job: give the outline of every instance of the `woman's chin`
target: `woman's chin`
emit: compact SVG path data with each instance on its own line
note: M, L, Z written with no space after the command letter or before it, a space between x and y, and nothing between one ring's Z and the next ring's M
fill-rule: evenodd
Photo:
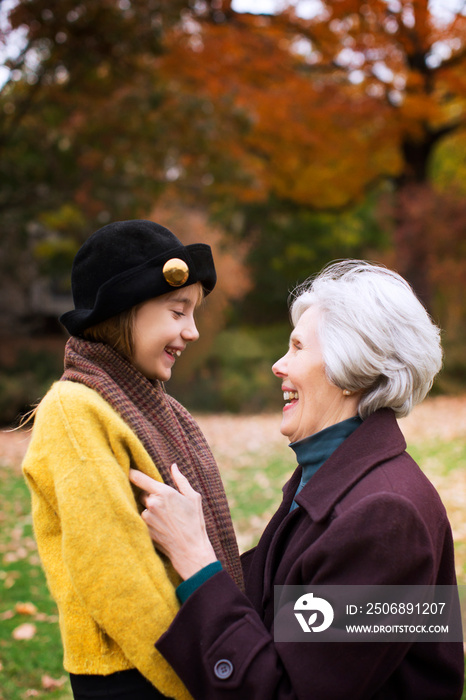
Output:
M285 419L283 419L281 424L280 429L281 434L288 438L290 441L290 436L291 432L289 427Z

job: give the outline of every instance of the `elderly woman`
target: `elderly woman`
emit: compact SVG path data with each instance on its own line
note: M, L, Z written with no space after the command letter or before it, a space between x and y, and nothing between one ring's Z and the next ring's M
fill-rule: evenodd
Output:
M341 261L328 266L315 279L299 288L291 307L293 325L288 352L272 368L280 380L285 401L281 430L290 440L299 465L284 488L283 500L255 548L242 556L246 593L242 593L217 561L203 525L200 499L174 466L172 471L180 493L135 471L130 478L146 493L144 518L158 547L168 556L184 580L177 590L182 606L166 633L155 644L198 700L364 700L459 700L462 691L463 663L462 644L451 642L308 643L274 641L274 586L339 585L455 585L452 535L445 510L436 491L409 455L396 420L425 398L441 365L440 333L406 282L395 272L361 261Z

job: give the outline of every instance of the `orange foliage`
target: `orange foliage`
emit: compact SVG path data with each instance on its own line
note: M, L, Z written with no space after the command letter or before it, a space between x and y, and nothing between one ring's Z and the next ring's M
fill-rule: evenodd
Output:
M235 112L244 115L245 128L238 138L216 141L216 133L211 134L214 146L229 151L250 175L250 180L231 191L241 201L260 200L269 195L311 207L340 207L355 201L379 176L426 180L428 159L438 138L465 122L466 111L466 17L458 13L433 15L428 0L371 1L342 0L321 2L322 12L309 19L298 16L293 6L273 17L231 13L229 3L223 3L224 22L211 22L210 16L189 16L167 36L165 54L158 64L162 75L172 85L172 91L201 96L226 120ZM408 162L416 150L417 168Z
M218 147L230 151L233 158L240 161L251 177L249 183L233 192L240 201L260 200L270 195L308 206L321 207L343 206L359 196L366 185L379 175L381 165L386 174L394 174L399 167L399 160L387 138L381 139L382 131L386 129L386 117L374 100L353 87L342 88L338 85L316 80L301 56L294 52L295 34L291 33L286 18L273 20L245 15L221 25L209 24L198 26L198 31L190 34L175 31L167 42L167 52L159 64L161 73L172 87L172 91L200 95L215 107L216 113L230 114L234 112L244 115L246 127L239 139L234 133L231 140L218 143ZM371 158L375 149L378 157ZM216 134L212 133L211 138L215 142Z

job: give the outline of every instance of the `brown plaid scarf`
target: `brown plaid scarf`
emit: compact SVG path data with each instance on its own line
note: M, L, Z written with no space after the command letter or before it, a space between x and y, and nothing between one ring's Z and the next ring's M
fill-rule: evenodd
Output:
M243 586L242 573L237 545L225 492L214 457L199 427L186 409L165 392L160 382L152 382L141 374L133 365L108 345L71 337L67 343L65 353L65 370L61 379L82 383L100 394L124 420L138 437L151 457L165 483L174 486L170 471L171 464L175 461L194 489L203 495L203 507L207 531L217 557L239 586Z

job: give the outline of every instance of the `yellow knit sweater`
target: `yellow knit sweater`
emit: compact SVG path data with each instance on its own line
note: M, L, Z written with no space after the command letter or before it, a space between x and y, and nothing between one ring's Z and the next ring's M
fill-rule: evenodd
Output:
M174 588L180 581L170 564L164 562L154 549L146 527L139 515L138 508L128 476L129 468L136 468L161 481L160 475L140 441L129 427L100 395L84 385L68 381L55 383L39 406L30 445L23 463L23 470L32 494L33 521L39 551L51 592L57 603L64 650L64 668L73 674L107 674L135 667L165 695L180 700L191 698L181 681L154 647L154 643L169 626L179 608Z

